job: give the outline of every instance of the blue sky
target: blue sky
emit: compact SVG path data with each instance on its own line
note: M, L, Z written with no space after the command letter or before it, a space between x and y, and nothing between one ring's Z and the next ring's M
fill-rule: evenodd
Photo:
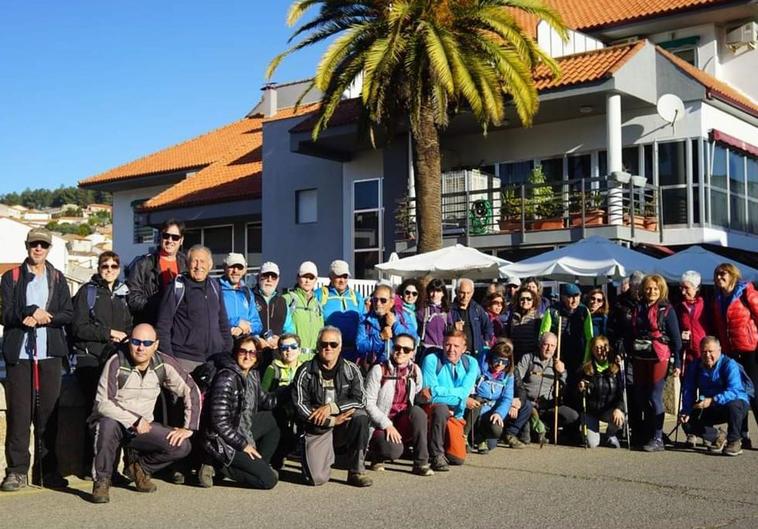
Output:
M53 188L83 179L242 117L259 99L265 68L272 57L284 48L292 30L285 23L289 0L133 0L122 2L95 0L4 0L0 18L0 193L39 187ZM281 65L273 80L282 82L311 77L323 47L293 55Z

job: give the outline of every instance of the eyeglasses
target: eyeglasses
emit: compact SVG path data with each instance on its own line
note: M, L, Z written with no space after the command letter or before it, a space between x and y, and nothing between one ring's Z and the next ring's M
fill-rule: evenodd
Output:
M228 266L229 269L234 270L241 271L245 269L245 266L241 264L234 264Z
M103 270L116 270L120 268L120 266L121 265L113 263L115 264L104 264L100 266L100 269Z
M402 346L398 345L394 345L393 350L395 353L410 354L414 351L413 347Z
M501 300L494 300L489 303L492 305L503 305L503 301Z
M501 365L506 366L506 367L510 365L510 361L508 358L496 357L498 358L494 358L490 361L493 366L496 366Z
M142 346L146 347L150 347L157 342L155 341L157 340L142 340L135 338L130 338L129 341L130 344L136 347Z
M163 240L169 240L169 239L175 242L177 242L181 240L182 239L182 235L163 232L161 236Z
M405 296L411 296L416 297L420 294L417 291L413 290L405 290L404 293Z
M316 279L314 275L310 274L305 274L298 276L303 279L312 280Z
M236 350L237 355L241 356L254 357L258 354L256 349L251 349L241 348L241 347Z
M381 303L379 304L384 304L388 302L389 300L389 298L379 297L372 297L372 301L374 304Z
M323 341L319 342L319 349L325 349L329 348L331 349L335 349L340 346L339 342L331 341Z
M533 298L529 297L520 297L519 300L519 302L532 302L533 300Z
M290 350L297 350L299 347L297 343L293 343L289 344L283 344L279 346L280 351L285 352L289 351Z
M260 274L260 278L265 279L277 279L278 277L278 275L276 273L272 272L268 272Z
M591 297L589 302L602 303L604 302L604 298L600 297Z
M28 243L28 247L32 249L38 247L38 246L45 250L49 248L51 244L45 241L31 241L33 242Z

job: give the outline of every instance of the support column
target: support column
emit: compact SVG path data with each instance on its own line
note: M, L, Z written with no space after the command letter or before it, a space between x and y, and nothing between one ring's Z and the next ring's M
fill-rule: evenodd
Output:
M609 94L606 99L607 166L609 175L616 171L622 171L622 137L621 94ZM623 191L617 182L609 182L608 199L608 214L609 224L614 225L621 225L623 222Z

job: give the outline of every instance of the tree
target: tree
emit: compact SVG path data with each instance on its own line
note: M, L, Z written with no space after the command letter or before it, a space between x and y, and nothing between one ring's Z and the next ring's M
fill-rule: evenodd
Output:
M359 78L364 117L373 142L376 130L391 131L407 120L412 137L418 207L419 229L418 252L441 248L441 170L439 136L455 113L466 110L473 114L485 133L490 125L498 126L505 119L507 102L510 98L523 125L530 125L538 107L538 97L531 71L541 62L558 75L558 64L541 50L517 23L513 10L532 14L546 21L565 38L566 30L557 13L536 0L294 0L288 14L288 25L295 25L311 7L319 6L318 14L295 30L289 41L299 40L273 59L267 71L269 79L283 59L293 52L337 36L322 57L312 82L323 94L317 122L313 130L314 141L324 130L348 88Z

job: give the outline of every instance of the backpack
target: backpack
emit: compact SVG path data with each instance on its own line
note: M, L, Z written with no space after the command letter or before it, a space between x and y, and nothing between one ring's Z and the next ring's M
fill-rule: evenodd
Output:
M727 360L732 360L737 364L742 385L750 400L754 399L756 394L754 385L751 379L746 372L744 366L739 362L731 358L727 357ZM729 362L724 360L720 369L720 375L723 380L726 380L726 374L724 371Z
M131 364L127 356L124 352L119 350L114 354L118 355L119 367L117 377L118 389L122 389L124 386L128 378L134 369ZM156 373L160 384L162 387L167 379L167 376L164 363L160 352L156 351L150 362L150 366Z
M320 302L322 307L326 305L328 301L329 297L329 290L327 286L322 286L320 290L321 290L321 298ZM358 306L357 299L354 289L350 288L346 290L350 292L350 298L353 303L356 307Z
M185 294L186 289L184 283L185 280L181 274L174 279L173 284L175 303L175 307L179 308L178 307L182 300ZM212 290L216 297L220 303L219 290L217 280L210 278L210 283ZM249 292L245 292L246 298L249 294ZM248 303L250 302L250 298L248 297Z
M471 356L468 354L463 354L461 358L461 362L462 362L465 370L468 371L470 366ZM437 364L436 369L436 373L438 376L443 367L443 363L441 358L439 354L436 354Z

